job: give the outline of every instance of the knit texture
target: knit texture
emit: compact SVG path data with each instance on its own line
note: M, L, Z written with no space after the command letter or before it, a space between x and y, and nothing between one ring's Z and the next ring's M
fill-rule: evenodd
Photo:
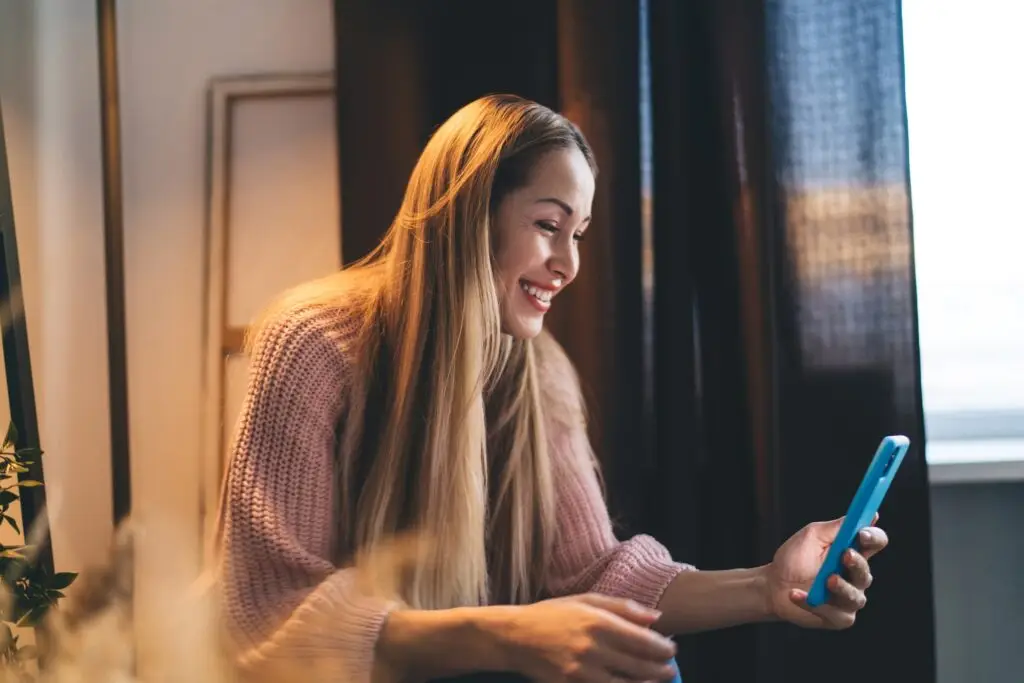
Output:
M361 592L353 569L337 567L332 559L336 501L334 466L346 392L353 385L353 346L358 328L354 310L341 306L295 306L273 319L258 339L251 358L249 387L237 425L218 522L220 560L217 579L222 608L239 666L255 672L285 661L314 667L333 666L342 680L363 683L371 679L376 641L392 605ZM585 427L550 420L547 426L556 486L558 530L545 592L555 596L591 592L631 598L644 605L655 606L671 579L690 566L674 562L665 547L643 534L622 542L616 538L592 463ZM560 360L541 373L542 381L568 383L572 380L557 365L572 368L560 348Z

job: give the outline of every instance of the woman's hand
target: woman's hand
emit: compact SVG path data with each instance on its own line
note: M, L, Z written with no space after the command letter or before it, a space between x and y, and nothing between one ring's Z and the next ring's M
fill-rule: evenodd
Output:
M669 661L676 653L675 643L649 628L661 614L631 601L593 594L548 600L527 606L513 608L498 629L510 664L519 672L533 680L542 682L579 681L606 683L615 679L636 680L669 680L677 673Z
M828 603L815 608L806 604L807 592L842 524L841 519L809 524L786 541L777 551L772 562L768 567L768 599L771 612L779 618L801 626L817 628L842 629L852 626L858 612L866 603L866 591L873 581L868 560L887 546L889 540L883 529L873 526L863 529L858 536L859 551L852 549L843 554L842 563L846 570L846 576L834 575L829 578L827 586L832 594Z
M516 672L543 683L570 681L608 683L614 679L633 680L669 680L676 674L670 660L675 654L675 643L649 628L661 615L628 600L590 594L549 600L526 606L495 606L458 608L443 610L396 610L389 615L378 638L372 681L422 681L480 672Z

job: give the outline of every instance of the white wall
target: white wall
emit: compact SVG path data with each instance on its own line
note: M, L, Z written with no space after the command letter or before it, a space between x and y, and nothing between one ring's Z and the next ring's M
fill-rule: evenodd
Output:
M174 570L190 573L198 567L201 462L202 366L204 355L204 265L206 92L210 79L244 74L330 71L333 67L333 19L330 0L130 0L118 5L123 151L127 334L134 518L148 529L172 533L175 540L148 534L137 546L138 610L141 656L148 666L160 667L162 652L149 647L167 641L167 592L174 594ZM257 166L276 165L289 151L276 150L246 158ZM296 233L283 221L277 232L280 240L295 239ZM336 137L332 134L320 147L333 148ZM236 182L244 186L247 174L236 173ZM268 146L282 143L281 137L270 136Z
M172 521L175 542L147 534L138 545L138 596L144 604L158 606L176 597L168 567L191 574L198 568L204 298L205 94L211 78L254 73L325 72L333 68L333 20L330 0L150 0L118 3L124 198L126 294L133 516L144 524ZM104 275L100 113L95 3L78 0L0 0L0 100L5 118L42 443L52 522L55 563L60 570L79 570L105 559L112 530ZM301 126L274 107L251 110L239 124L253 142L266 136L276 148L263 156L249 147L244 163L272 166L274 173L239 174L243 192L258 194L289 179L294 186L282 196L307 205L296 185L324 200L314 213L321 227L312 249L337 242L335 180L322 177L333 156L333 125L322 107L299 115ZM312 233L271 225L283 215L309 221L311 213L273 207L240 243L264 255L264 267L282 257L266 244L267 234L302 242ZM167 611L155 606L139 612L142 642L175 642L149 618L167 619ZM294 166L311 144L316 150L314 168ZM290 128L273 128L278 119L297 129L298 145L287 139ZM144 667L158 662L143 648ZM316 121L319 138L312 139L309 122ZM320 257L313 269L331 266ZM250 271L239 281L253 283Z
M62 569L79 569L103 557L110 534L111 507L105 338L99 124L94 6L74 0L0 0L0 97L4 110L31 352L50 509L55 564Z
M198 528L201 377L203 306L204 142L205 90L212 77L249 73L330 70L333 66L333 26L330 0L216 0L152 0L118 3L126 238L127 305L133 500L133 513L140 517L173 511L177 523L190 530ZM181 549L193 554L197 547Z
M190 531L198 529L202 337L203 313L204 139L205 91L210 78L249 73L327 71L334 65L331 0L151 0L118 3L121 87L130 430L134 515L143 518L172 510L176 523ZM104 558L111 531L111 506L98 79L95 3L78 0L0 0L0 92L7 128L31 343L49 496L60 505L54 529L54 553L58 568L78 569ZM180 550L188 565L196 559L197 539L187 536Z

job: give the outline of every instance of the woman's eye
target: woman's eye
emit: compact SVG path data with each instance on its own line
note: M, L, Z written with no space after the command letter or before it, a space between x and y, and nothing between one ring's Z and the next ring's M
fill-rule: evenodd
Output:
M536 224L539 228L547 232L552 233L557 233L558 229L556 225L548 221L538 221Z
M578 243L583 241L585 239L585 235L582 233L576 233L574 236L574 241Z

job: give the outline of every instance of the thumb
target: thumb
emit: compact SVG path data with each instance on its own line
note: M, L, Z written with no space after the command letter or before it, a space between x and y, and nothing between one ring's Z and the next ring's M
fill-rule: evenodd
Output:
M839 518L831 520L819 522L812 525L820 538L829 542L833 542L846 518L845 515ZM876 525L880 515L876 512L868 526L872 526Z
M823 540L831 543L837 535L845 519L845 516L832 520L817 522L814 526L816 534Z

